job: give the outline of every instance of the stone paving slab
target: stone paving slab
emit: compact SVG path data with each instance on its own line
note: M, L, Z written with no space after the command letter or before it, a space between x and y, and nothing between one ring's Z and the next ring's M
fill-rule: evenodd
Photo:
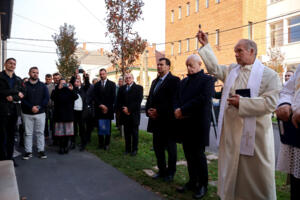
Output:
M16 172L20 195L30 200L109 200L155 200L162 199L161 197L146 189L136 182L123 174L116 169L100 160L99 158L92 154L87 152L79 152L78 150L74 150L66 155L58 155L53 147L47 150L48 159L39 159L35 154L33 158L26 160L22 160L20 156L16 160L19 165L16 169Z

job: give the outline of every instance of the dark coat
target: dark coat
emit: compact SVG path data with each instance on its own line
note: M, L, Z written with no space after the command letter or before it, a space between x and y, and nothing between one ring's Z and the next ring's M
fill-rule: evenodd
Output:
M95 117L98 119L113 119L114 117L114 104L116 96L116 91L115 93L116 87L115 83L107 79L107 81L104 88L101 86L101 81L97 82L94 86L93 95L95 106ZM104 105L108 108L108 111L105 115L99 107L102 103Z
M214 94L214 80L211 76L204 74L203 69L201 71L195 74L189 76L181 81L178 92L174 101L174 109L180 108L185 119L178 120L178 132L180 140L185 140L187 139L193 141L198 140L200 145L209 145L209 137L211 122L212 98Z
M148 125L148 129L147 127L148 132L154 132L158 130L162 133L166 134L171 133L173 132L172 128L174 127L174 120L175 122L173 103L174 97L177 91L180 81L179 77L173 76L170 72L166 77L154 94L154 89L158 81L158 77L152 82L149 95L147 100L146 107L146 114L148 109L153 108L157 109L158 117L158 118L154 120L149 118Z
M6 76L7 76L5 71L1 71L3 72L0 72L0 115L5 116L13 114L20 114L20 110L21 110L20 104L17 104L7 101L6 97L8 96L12 96L13 97L13 101L17 102L21 100L18 95L19 92L25 93L25 90L22 83L22 79L14 74L13 75L15 82L14 80L14 84L13 88L10 88L9 84L6 78Z
M51 97L54 103L54 121L57 122L70 122L74 121L74 102L78 97L78 95L74 91L67 88L58 89L58 87L56 87L56 89L52 92Z
M134 83L133 84L128 91L126 91L127 87L127 85L121 86L119 89L117 97L117 104L116 106L118 111L121 113L120 118L120 124L123 124L130 123L133 125L139 125L140 121L141 101L142 103L143 95L143 87ZM124 106L128 108L130 115L126 115L121 111Z

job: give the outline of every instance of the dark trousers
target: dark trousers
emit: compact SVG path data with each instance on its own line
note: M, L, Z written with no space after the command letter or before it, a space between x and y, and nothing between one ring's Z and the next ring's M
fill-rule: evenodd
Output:
M59 142L59 146L60 150L68 150L68 146L69 138L71 136L61 136L59 137L58 138Z
M291 189L290 187L291 191L291 200L299 200L300 198L300 179L296 178L292 175L290 177L291 182L290 180Z
M86 139L88 144L91 140L91 135L93 130L97 125L97 120L94 118L89 118L85 121L86 127Z
M185 156L186 157L189 176L190 179L188 184L192 187L197 188L199 188L203 186L207 187L208 183L208 174L207 161L205 153L205 146L199 144L199 143L197 139L188 138L184 138L183 141L183 148Z
M108 134L110 135L98 135L98 140L99 148L102 148L109 145L110 143L110 136L112 135Z
M17 115L12 115L8 116L0 116L0 160L11 160L13 159L14 143L14 139L16 127L17 119Z
M138 149L138 125L137 125L130 123L126 123L125 125L124 123L124 127L125 145L125 151L129 153L132 152L137 151Z
M159 169L159 173L164 176L168 176L169 175L174 176L174 175L176 171L177 151L177 147L176 142L171 139L165 133L157 131L153 133L153 146L157 160L157 165ZM166 166L166 161L165 150L167 150L168 154L168 169Z
M79 134L81 141L81 145L84 146L85 146L87 142L86 143L86 138L84 122L82 118L82 113L84 112L80 111L75 111L74 109L74 136L71 137L71 143L72 141L75 145L76 136L78 135L78 131L79 129Z
M53 116L53 112L52 108L47 108L46 111L45 126L44 133L45 137L49 137L51 135L49 134L50 132L53 139L54 134L54 129Z

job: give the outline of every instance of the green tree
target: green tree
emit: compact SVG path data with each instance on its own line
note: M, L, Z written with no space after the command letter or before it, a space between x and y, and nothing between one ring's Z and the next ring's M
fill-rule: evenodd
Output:
M133 64L136 59L138 59L145 49L147 44L145 40L141 38L137 32L134 32L132 28L134 23L142 18L142 8L144 4L142 0L105 0L106 7L107 11L107 15L106 19L108 32L105 34L110 36L110 39L113 47L110 55L112 63L115 68L117 72L121 71L123 75L130 65Z
M54 41L57 46L56 52L58 56L58 60L56 63L58 69L61 74L65 77L69 77L73 75L75 71L79 66L79 62L77 61L77 57L75 54L75 52L77 48L78 42L77 43L77 38L75 38L75 27L71 25L64 23L64 25L60 26L60 30L59 34L54 33L56 34L52 35L52 37Z

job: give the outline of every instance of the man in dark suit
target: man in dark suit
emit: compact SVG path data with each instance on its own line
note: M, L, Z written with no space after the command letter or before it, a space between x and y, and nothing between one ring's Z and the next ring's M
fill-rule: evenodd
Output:
M141 104L143 97L143 87L139 85L135 84L133 74L125 74L125 81L126 85L120 87L118 92L117 101L117 110L121 113L120 118L120 123L124 125L125 145L125 154L129 153L133 156L137 155L138 145L138 131L140 120L140 116Z
M197 55L193 54L187 58L186 64L188 73L188 77L182 80L179 87L177 95L174 102L175 116L178 121L180 134L180 138L182 142L185 155L187 162L190 181L182 188L176 189L180 192L184 192L186 189L195 191L194 198L200 199L207 193L208 176L207 162L205 152L205 148L209 143L209 137L211 118L212 99L214 92L214 80L211 76L204 74L200 67L201 65L201 58Z
M95 112L97 120L103 119L112 120L114 117L114 105L116 94L115 89L116 91L116 87L115 83L107 79L107 73L106 71L103 67L99 72L100 78L101 80L95 84L93 93L94 93ZM106 135L99 135L98 140L99 138L99 148L103 148L104 150L108 149L110 142L110 134Z
M174 96L178 87L180 80L178 77L172 75L170 71L170 60L166 58L160 58L157 66L158 76L152 83L148 99L146 105L146 113L149 118L148 127L148 131L153 133L153 146L157 160L157 165L160 171L153 177L154 179L161 178L167 181L172 181L176 171L177 152L177 148L173 132L175 117L174 118L173 102ZM168 153L168 169L166 164L165 149Z

